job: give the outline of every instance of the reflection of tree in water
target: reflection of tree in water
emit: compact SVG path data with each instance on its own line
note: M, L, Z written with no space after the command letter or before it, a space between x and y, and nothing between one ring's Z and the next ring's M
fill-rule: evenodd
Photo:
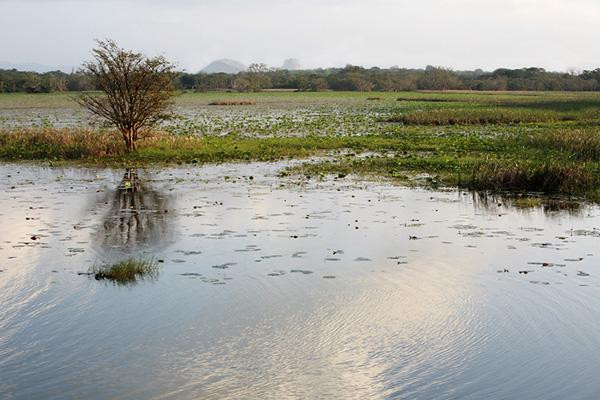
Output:
M135 171L127 171L124 175L122 182L117 188L110 202L110 210L104 221L101 237L102 247L114 249L131 250L144 246L153 246L165 240L169 227L167 219L167 199L162 193L145 185Z

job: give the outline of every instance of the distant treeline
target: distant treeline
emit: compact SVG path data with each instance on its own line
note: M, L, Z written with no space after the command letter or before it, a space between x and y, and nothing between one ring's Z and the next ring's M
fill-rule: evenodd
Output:
M549 72L541 68L499 69L492 72L485 72L481 70L469 71L456 71L439 67L428 67L424 69L407 69L395 68L387 69L350 66L339 68L294 71L269 69L262 64L252 64L248 71L236 74L216 73L210 74L198 73L194 74L181 72L175 80L174 85L177 89L200 91L227 90L243 92L250 92L271 89L285 89L307 91L403 91L426 90L491 90L556 91L600 91L600 68L580 73ZM95 89L88 76L75 72L70 74L58 71L44 73L26 72L14 70L0 70L0 92L15 92L44 93L66 91L82 91Z

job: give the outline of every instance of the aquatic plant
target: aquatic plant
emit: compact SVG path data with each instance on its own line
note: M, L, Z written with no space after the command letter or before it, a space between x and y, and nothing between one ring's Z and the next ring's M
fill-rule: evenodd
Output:
M536 208L542 206L543 202L541 198L537 197L520 197L514 199L511 204L515 207L525 209L532 208Z
M148 260L129 258L129 259L115 263L111 265L96 265L91 267L90 272L96 280L107 280L119 284L131 284L135 283L139 280L148 279L155 279L158 275L159 269L158 264L154 259Z
M575 193L581 188L592 188L598 185L598 175L581 165L554 160L538 161L514 160L481 161L475 165L468 186L477 189L514 190L538 191L548 193Z

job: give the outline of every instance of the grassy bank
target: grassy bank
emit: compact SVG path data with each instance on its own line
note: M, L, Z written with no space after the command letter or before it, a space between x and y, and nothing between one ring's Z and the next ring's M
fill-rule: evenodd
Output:
M600 93L455 93L406 93L401 96L388 93L317 94L291 93L246 94L244 98L254 104L240 107L213 107L209 103L230 104L241 97L231 94L184 95L176 101L182 107L189 105L188 114L203 117L185 117L174 125L146 135L135 153L126 153L117 133L109 129L96 127L8 126L0 129L0 158L6 160L52 160L92 164L200 163L234 161L269 161L329 154L327 161L308 163L290 168L285 172L312 176L353 173L390 178L412 183L431 185L453 185L477 189L524 191L581 195L595 199L600 198ZM414 176L427 173L427 179L415 181Z
M138 151L126 154L117 134L111 131L86 131L35 129L0 132L0 158L7 160L46 160L69 161L90 164L117 164L178 163L189 164L234 161L271 161L322 155L335 155L331 160L317 163L308 163L292 168L287 172L315 176L327 174L350 173L388 177L409 182L413 174L426 173L432 175L427 184L454 185L479 189L540 191L550 193L577 194L595 197L600 184L600 131L595 129L558 128L554 130L537 129L527 133L509 133L488 137L458 133L447 135L418 132L360 136L322 136L257 138L247 137L203 137L158 133L141 141ZM355 155L369 153L359 158Z

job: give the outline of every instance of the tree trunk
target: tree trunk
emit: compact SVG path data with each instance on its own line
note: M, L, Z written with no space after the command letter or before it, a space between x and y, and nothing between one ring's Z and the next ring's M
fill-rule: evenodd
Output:
M127 131L129 132L124 132L123 135L128 152L129 151L135 151L135 144L134 133L131 131Z

